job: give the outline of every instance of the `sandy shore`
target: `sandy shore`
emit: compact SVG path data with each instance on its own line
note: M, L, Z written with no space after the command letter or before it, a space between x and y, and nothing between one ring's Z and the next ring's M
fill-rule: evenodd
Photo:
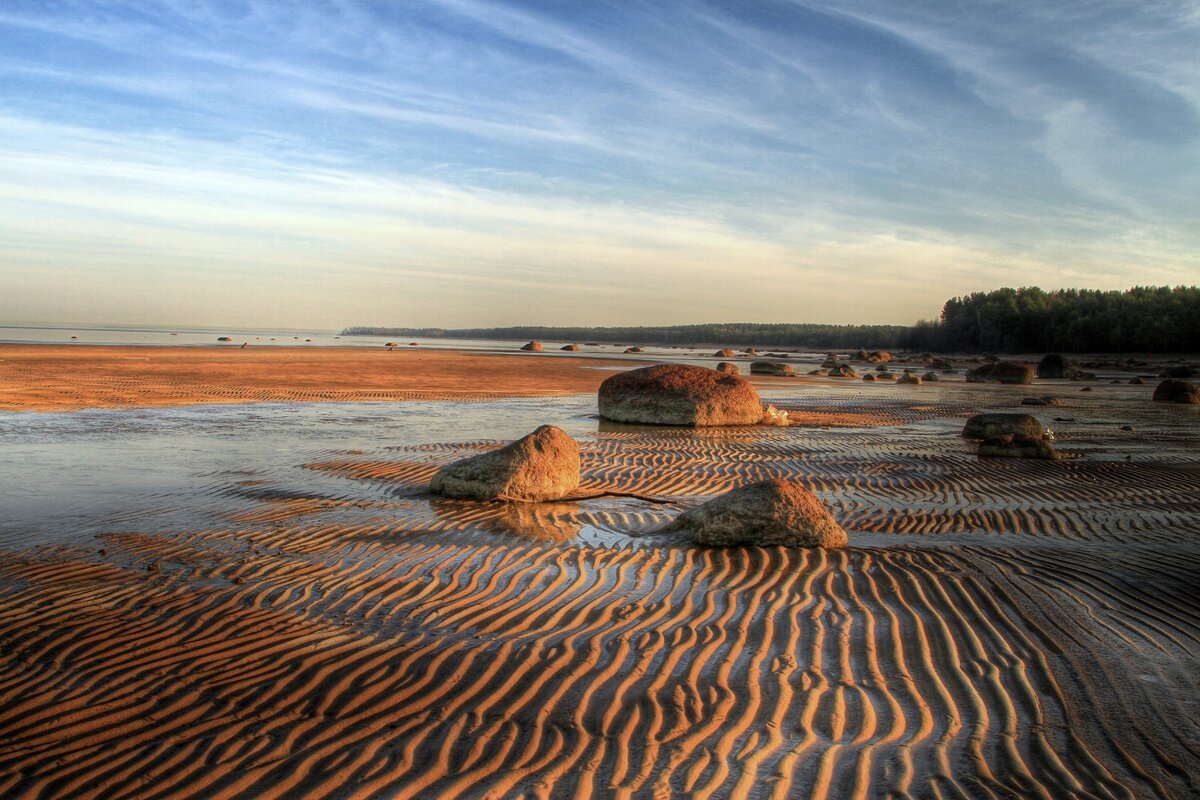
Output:
M584 490L643 495L535 505L480 504L431 498L424 489L439 465L500 443L473 440L280 455L278 468L248 472L233 464L182 496L194 524L166 529L133 514L87 543L0 552L0 796L9 797L776 797L1184 798L1200 787L1200 607L1199 418L1194 409L1149 403L1151 387L1040 385L1062 405L1034 410L1058 432L1062 463L977 458L957 431L972 410L1017 408L1028 387L848 385L816 391L801 385L775 404L840 426L697 431L593 427L582 434ZM487 391L589 391L607 374L562 359L404 352L349 354L376 369L346 387L335 354L315 353L306 378L289 353L264 354L256 369L237 370L237 352L181 354L171 367L153 365L124 392L177 375L193 398L207 386L258 386L260 391L380 391L394 364L424 364L404 372L434 396L454 396L479 366L497 369ZM699 548L653 531L683 510L739 483L774 476L796 477L814 488L852 537L846 551ZM75 350L58 367L58 397L114 397L89 387Z

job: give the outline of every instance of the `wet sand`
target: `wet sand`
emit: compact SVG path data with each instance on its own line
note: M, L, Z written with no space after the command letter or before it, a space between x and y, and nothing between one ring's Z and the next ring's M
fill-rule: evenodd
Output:
M479 400L510 396L536 396L594 391L610 373L596 367L633 366L632 362L596 358L540 357L534 354L489 354L427 349L260 347L176 347L13 345L0 344L0 410L70 410L82 408L160 406L206 403L396 401L423 399Z
M88 543L9 549L0 557L0 797L217 797L1190 797L1200 786L1200 511L1200 409L1150 403L1151 387L1046 383L1033 388L952 384L903 387L827 382L770 398L810 425L694 431L597 425L581 434L585 494L611 493L583 501L532 505L480 504L431 498L424 488L440 464L501 444L482 438L279 456L281 469L246 473L233 464L184 500L194 524L159 530L132 517ZM697 547L653 531L686 508L741 482L776 476L797 477L815 490L851 535L847 551ZM967 413L1014 408L1029 393L1058 395L1062 406L1031 409L1057 432L1062 463L977 458L958 432ZM544 401L551 421L557 404L585 405L566 397ZM560 359L515 357L524 368Z

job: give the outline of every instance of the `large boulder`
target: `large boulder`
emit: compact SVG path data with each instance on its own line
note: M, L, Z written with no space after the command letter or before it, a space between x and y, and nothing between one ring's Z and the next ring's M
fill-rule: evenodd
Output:
M795 376L795 369L790 365L777 362L759 361L751 362L750 369L751 374L760 374L780 376Z
M961 435L966 438L987 439L1007 435L1015 435L1030 439L1042 440L1045 436L1045 430L1041 422L1035 417L1029 414L993 413L972 415L967 421Z
M601 384L598 395L599 414L604 418L621 422L666 425L693 426L747 425L757 423L763 415L762 404L754 387L742 377L702 367L678 364L663 364L624 372L608 378Z
M1200 389L1194 384L1182 380L1168 379L1161 382L1155 390L1152 397L1154 401L1190 404L1200 404Z
M1071 377L1072 369L1069 361L1062 355L1055 353L1051 353L1044 356L1039 363L1036 370L1036 377L1047 379L1058 379Z
M534 352L543 352L543 345L538 341L534 340L521 347L520 350Z
M1034 369L1026 364L1008 361L995 361L969 371L966 376L966 380L973 383L996 382L1007 384L1032 384L1034 375Z
M430 489L433 493L459 499L482 500L506 500L534 502L560 499L578 487L580 480L579 444L561 429L551 425L543 425L530 434L502 448L457 461L440 469L431 480Z
M775 479L740 487L682 514L668 528L676 530L687 530L696 544L712 546L773 545L808 547L844 547L847 543L847 535L815 496L805 486L793 481Z

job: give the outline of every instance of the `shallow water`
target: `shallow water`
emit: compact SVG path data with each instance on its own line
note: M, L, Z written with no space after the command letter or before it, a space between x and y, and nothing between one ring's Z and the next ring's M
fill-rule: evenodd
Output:
M318 493L341 480L300 468L303 463L335 453L431 443L518 438L542 424L554 424L575 435L598 429L593 397L514 399L484 403L430 402L219 405L125 410L97 409L66 413L0 413L0 484L3 488L0 518L0 546L21 546L57 542L86 543L96 533L131 524L192 527L203 521L194 510L196 495L225 490L232 478L293 484ZM237 498L229 498L228 505L237 509Z

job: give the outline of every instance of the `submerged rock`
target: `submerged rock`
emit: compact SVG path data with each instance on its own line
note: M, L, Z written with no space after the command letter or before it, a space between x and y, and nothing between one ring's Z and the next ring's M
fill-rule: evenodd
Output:
M663 364L627 371L606 379L601 385L598 394L599 413L604 418L620 422L698 427L704 426L745 425L757 423L763 415L762 405L756 390L748 381L738 376L702 367L678 364Z
M1014 435L1026 438L1040 440L1045 437L1045 430L1041 422L1035 417L1029 414L986 413L975 415L968 419L962 432L963 437L968 438L987 439L1007 435Z
M667 528L688 531L696 544L714 546L755 545L759 546L844 547L847 543L847 535L812 492L798 482L776 479L739 487L681 515Z
M1152 397L1153 401L1189 404L1200 404L1200 389L1194 384L1181 380L1168 379L1161 382L1155 390Z
M1057 460L1061 457L1051 443L1041 438L1024 437L1018 434L1005 434L1005 435L986 438L979 446L978 455L982 457L1006 457Z
M753 374L762 374L780 376L795 376L795 369L790 365L778 362L756 361L751 363L749 371Z
M496 499L532 502L560 499L578 487L580 480L580 463L578 443L561 429L551 425L543 425L530 434L502 448L467 458L442 467L431 480L430 489L433 493L459 499L482 500Z
M1034 372L1033 368L1026 364L1008 361L996 361L969 371L966 376L966 380L973 383L992 382L997 382L1005 384L1029 384L1033 382Z

